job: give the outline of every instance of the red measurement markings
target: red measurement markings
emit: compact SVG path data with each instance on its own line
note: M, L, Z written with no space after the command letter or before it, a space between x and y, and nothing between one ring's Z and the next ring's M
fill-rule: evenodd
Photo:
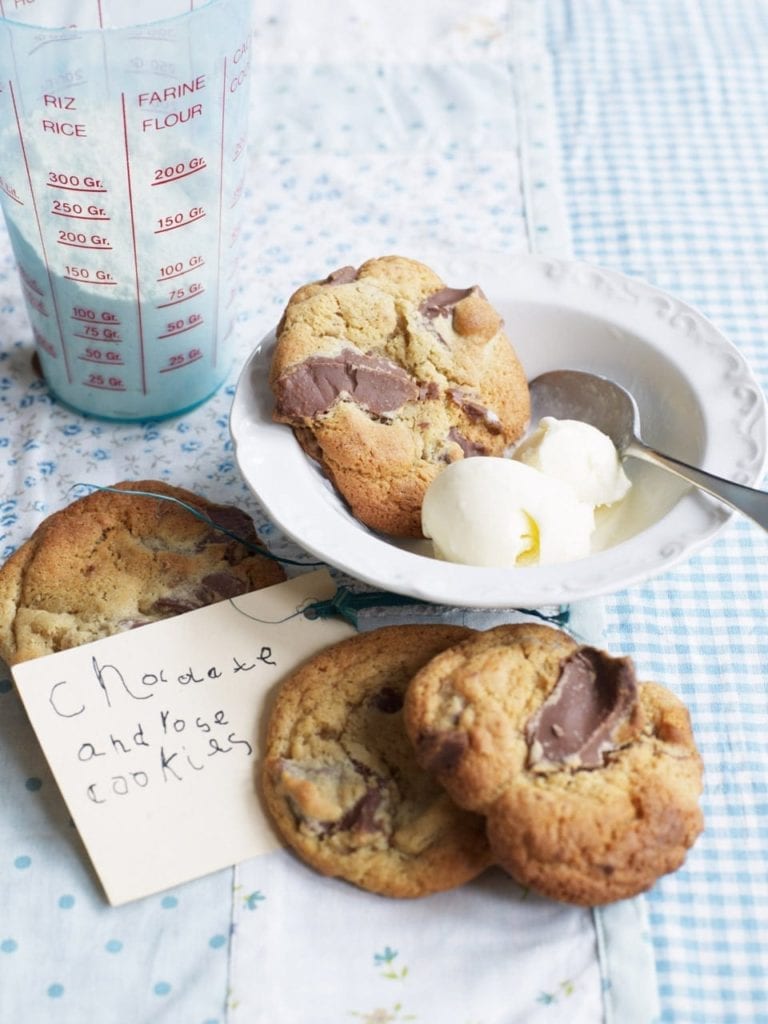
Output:
M85 193L104 193L108 191L101 180L88 176L70 175L54 172L50 172L45 186L66 191Z
M239 203L243 196L245 190L246 180L244 175L233 193L232 198L228 205L229 209L233 209Z
M69 191L94 194L101 193L107 193L107 189L103 187L96 187L76 186L52 183L47 181L46 186L48 187L60 189L65 191Z
M81 322L92 323L98 320L111 325L119 325L121 322L118 317L114 313L102 311L100 317L96 315L96 311L83 307L75 307L70 319Z
M201 359L204 353L199 349L193 349L186 353L180 353L169 358L168 365L160 369L159 373L167 373L191 364Z
M176 336L201 326L205 322L201 314L193 314L185 320L180 320L166 324L166 333L157 336L161 340Z
M190 259L188 266L181 263L171 265L161 268L161 275L156 280L158 283L177 278L203 266L205 261L202 257L194 257Z
M27 281L22 280L22 285L25 292L27 304L38 312L42 316L48 317L48 311L45 305L44 298L40 292L32 287Z
M119 343L123 341L118 332L110 328L105 328L101 330L97 327L87 326L83 331L74 333L73 337L92 342L111 343Z
M14 115L30 197L40 245L40 251L48 280L55 318L60 338L62 334L62 325L53 282L53 277L43 231L38 200L36 196L30 168L30 164L20 116L12 81L9 80L8 84ZM73 382L72 369L68 360L66 348L62 347L61 351L68 384Z
M125 364L120 353L113 350L109 350L105 352L99 349L91 348L86 348L84 352L78 358L82 361L112 366L121 366Z
M245 137L240 137L233 148L231 160L232 163L236 162L246 150L247 143Z
M8 183L0 176L0 188L7 196L20 205L24 205L24 202L19 197L13 186Z
M122 379L118 377L104 377L103 375L91 373L82 383L86 386L98 389L116 391L125 391L126 387Z
M43 291L38 283L20 264L18 267L18 272L23 284L33 292L42 297L43 295Z
M154 175L154 179L151 183L151 187L162 185L185 178L202 170L206 169L207 165L204 158L193 158L186 163L180 163L162 168L155 169Z
M33 329L33 335L36 346L52 358L58 358L58 354L52 343L36 329Z
M171 297L168 302L156 305L156 309L162 309L174 306L205 294L205 287L201 284L197 283L192 285L186 290L182 288L171 291Z
M35 309L41 315L47 317L49 314L44 301L45 296L37 281L33 278L19 265L18 267L20 280L25 294L28 305Z
M207 216L203 207L195 207L190 209L187 213L177 213L173 215L164 216L157 221L157 226L154 231L155 234L163 233L187 226Z
M222 276L222 226L224 195L223 189L224 179L225 144L225 128L227 104L228 58L225 54L223 59L222 76L221 108L221 120L219 144L219 154L218 222L219 226L217 245L216 264L219 278ZM220 285L217 280L214 309L214 324L218 324L219 318L220 292ZM215 330L214 332L212 351L212 366L217 367L219 348Z
M71 219L93 221L107 221L111 219L103 207L93 203L87 205L77 202L55 198L52 202L51 212L56 215Z
M107 215L97 216L64 213L53 209L52 214L60 216L69 219L88 221L110 221L111 217Z
M72 267L67 266L63 278L79 282L86 281L90 284L97 285L116 285L117 283L111 273L100 270L95 272L95 277L88 268Z
M232 249L237 242L240 234L242 224L238 223L231 233L228 243L228 248Z
M21 282L24 288L28 290L32 294L41 298L43 298L43 293L36 283L21 276Z
M68 247L90 250L102 250L107 251L113 248L110 244L105 244L85 243L66 241L59 239L58 244Z
M94 279L89 279L89 284L98 285L115 285L118 283L114 280ZM66 274L62 276L66 279L81 282L83 279L81 275L73 276L69 274Z
M112 246L107 238L99 235L91 235L89 236L82 232L68 231L64 229L59 229L59 236L56 242L63 246L75 248L94 250L112 250Z
M84 208L79 204L74 204L60 203L55 200L51 213L66 219L94 222L107 222L112 219L103 208L92 206Z

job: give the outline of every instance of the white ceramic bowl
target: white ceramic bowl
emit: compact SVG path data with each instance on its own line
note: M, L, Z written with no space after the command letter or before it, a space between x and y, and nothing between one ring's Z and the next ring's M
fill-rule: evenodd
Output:
M479 283L504 318L506 330L530 378L548 369L571 368L593 371L617 380L632 392L639 406L644 440L664 451L739 483L754 485L760 480L766 464L766 408L763 394L739 351L701 314L669 295L642 282L583 263L528 256L509 259L502 268L473 269L432 265L453 286ZM427 541L402 541L375 534L357 521L314 463L301 450L288 427L271 422L273 402L267 380L274 334L264 338L244 367L233 404L230 425L240 471L272 520L305 550L358 579L382 589L441 604L469 607L532 607L563 603L625 587L664 570L711 539L732 514L721 504L654 467L631 459L624 465L635 486L620 505L602 515L595 537L595 553L582 560L551 566L499 569L455 565L434 559Z

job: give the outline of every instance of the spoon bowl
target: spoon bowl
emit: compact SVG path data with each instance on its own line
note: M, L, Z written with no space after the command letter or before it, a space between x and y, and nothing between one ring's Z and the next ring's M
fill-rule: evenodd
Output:
M768 493L722 478L655 449L642 440L638 407L633 397L624 387L603 376L578 370L555 370L541 374L530 382L532 417L534 423L543 416L579 420L591 424L609 437L615 446L620 458L633 457L652 464L695 486L747 516L768 532Z
M559 419L574 419L588 423L607 435L621 454L639 432L639 412L634 398L624 387L605 377L596 374L573 370L557 370L541 374L530 383L532 422L536 422L544 416L552 416Z

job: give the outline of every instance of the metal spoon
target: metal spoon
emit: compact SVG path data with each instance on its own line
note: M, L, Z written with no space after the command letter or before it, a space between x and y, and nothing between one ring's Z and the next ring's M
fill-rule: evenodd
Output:
M768 493L733 482L700 469L650 447L641 439L639 413L635 400L627 390L610 379L591 373L573 370L557 370L542 374L530 382L533 423L543 416L581 420L594 426L611 438L621 458L631 456L661 467L717 498L732 508L743 513L768 531Z

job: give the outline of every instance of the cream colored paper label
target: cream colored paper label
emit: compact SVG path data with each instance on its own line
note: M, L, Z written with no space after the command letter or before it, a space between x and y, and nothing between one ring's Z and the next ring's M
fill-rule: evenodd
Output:
M276 685L286 674L318 650L354 634L354 628L339 619L309 619L301 611L309 603L330 598L336 590L328 572L321 570L269 588L66 651L18 665L12 671L18 690L58 785L111 904L116 905L154 893L276 848L279 843L261 807L258 789L258 769L267 714Z

